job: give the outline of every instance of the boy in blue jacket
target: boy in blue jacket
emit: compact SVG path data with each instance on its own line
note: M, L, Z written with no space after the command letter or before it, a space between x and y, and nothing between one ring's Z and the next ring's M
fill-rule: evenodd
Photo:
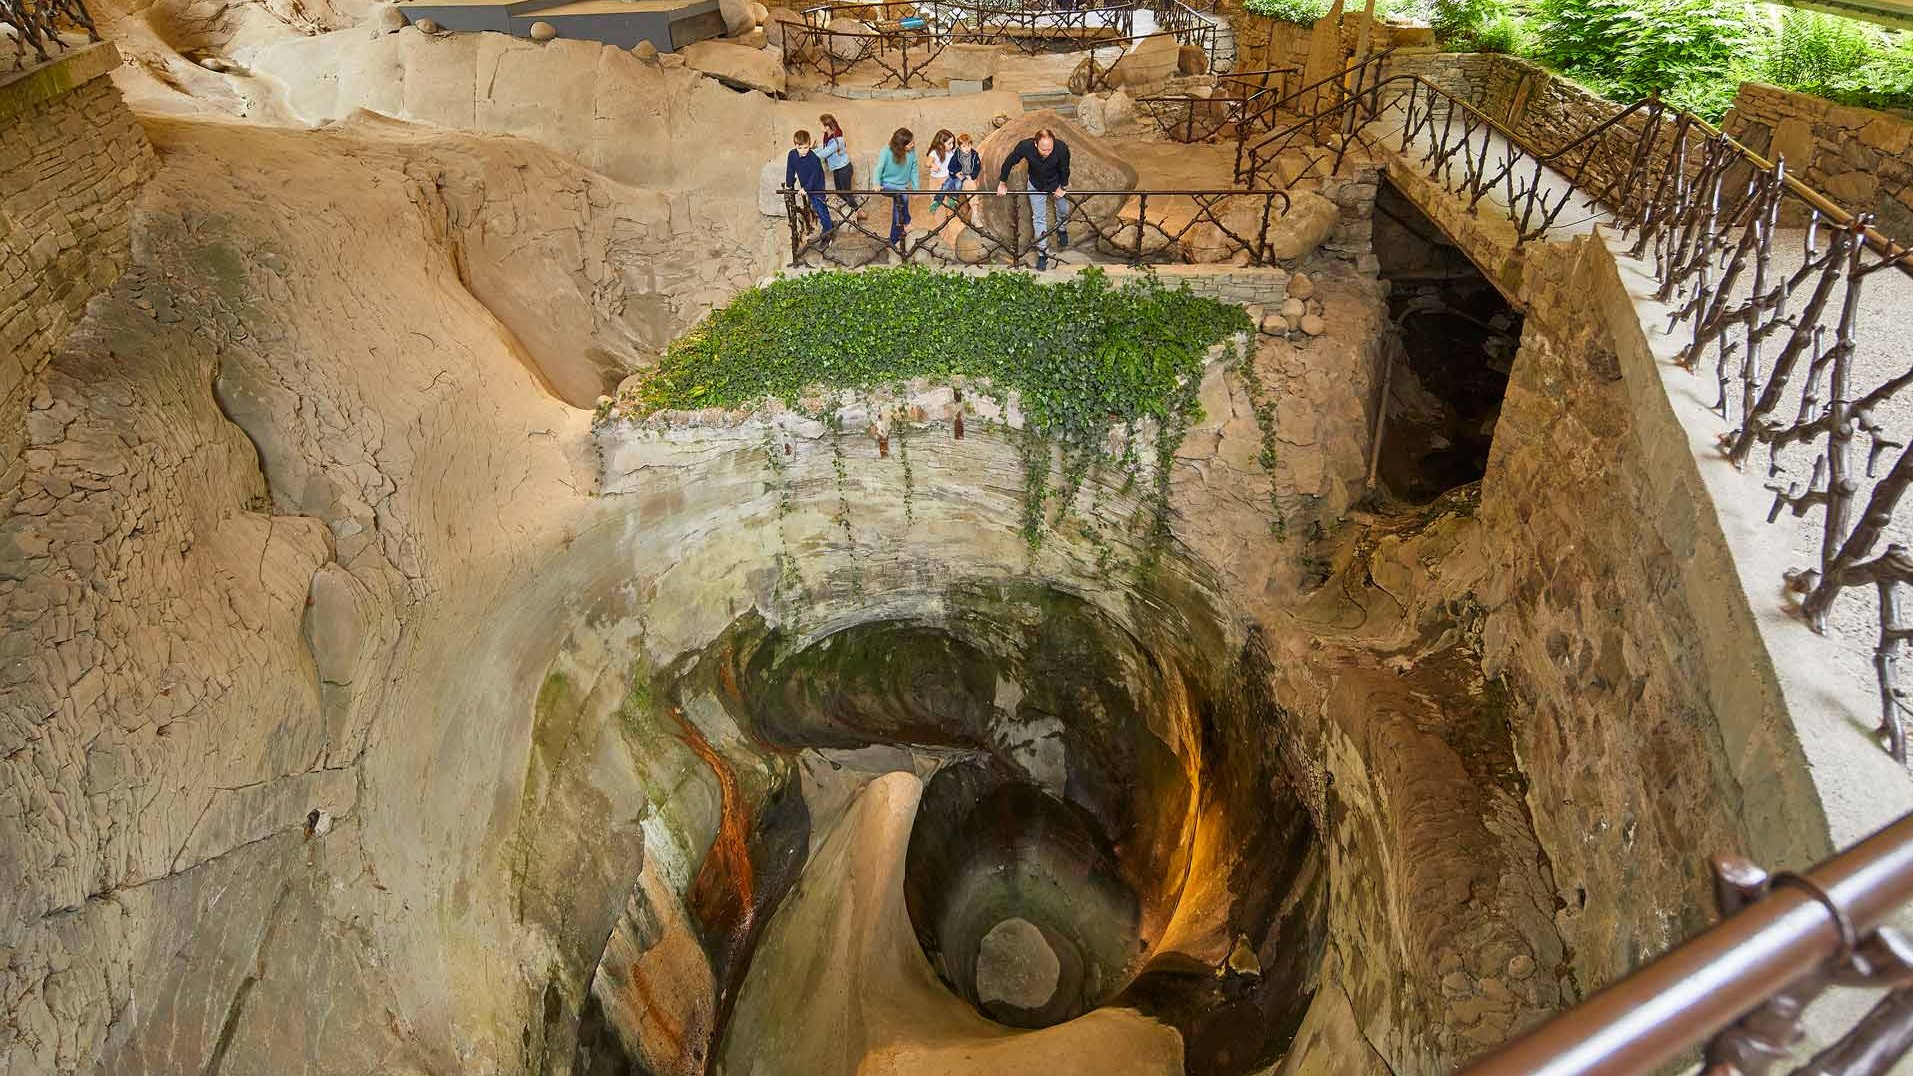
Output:
M811 137L807 130L797 130L793 138L793 148L788 152L785 182L786 188L803 190L807 195L811 211L815 214L823 233L820 244L828 246L833 226L825 198L825 177L823 165L819 157L812 152Z

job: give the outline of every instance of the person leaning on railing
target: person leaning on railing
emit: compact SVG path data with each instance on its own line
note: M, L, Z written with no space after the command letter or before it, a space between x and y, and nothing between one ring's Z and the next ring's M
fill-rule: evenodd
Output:
M885 151L879 152L876 176L879 188L887 192L900 192L889 194L894 201L889 243L901 249L906 229L911 222L908 192L918 187L920 180L920 168L918 155L914 147L914 134L907 128L898 128L893 134Z
M801 189L806 195L810 209L821 229L820 246L827 247L830 243L833 226L825 196L824 167L819 157L812 150L810 132L800 129L793 135L793 147L787 155L785 187L791 189Z
M819 116L822 141L817 151L822 160L823 167L830 172L835 187L839 192L847 212L854 214L859 202L846 193L854 188L854 170L848 153L845 134L833 114L826 113Z
M1017 144L1001 166L997 191L999 196L1007 195L1010 173L1019 162L1027 164L1027 188L1031 201L1033 230L1038 250L1037 271L1047 270L1049 253L1048 212L1053 197L1058 213L1057 239L1064 248L1068 246L1067 228L1069 207L1067 200L1067 187L1070 175L1070 152L1067 143L1055 137L1053 130L1045 127Z

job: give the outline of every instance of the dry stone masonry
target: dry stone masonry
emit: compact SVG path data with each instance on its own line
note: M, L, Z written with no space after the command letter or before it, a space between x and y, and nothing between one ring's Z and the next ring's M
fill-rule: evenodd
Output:
M49 355L78 319L87 302L126 269L130 253L128 222L134 198L155 167L153 149L107 75L119 59L111 44L97 44L0 83L0 458L18 466L24 392Z

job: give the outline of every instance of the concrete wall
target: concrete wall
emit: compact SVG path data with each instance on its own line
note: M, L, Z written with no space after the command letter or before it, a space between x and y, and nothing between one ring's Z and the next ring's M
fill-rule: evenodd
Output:
M1756 83L1743 83L1723 126L1724 130L1764 156L1784 156L1790 173L1853 213L1874 213L1878 230L1901 242L1913 242L1913 151L1913 119L1873 110L1840 105L1824 99Z
M0 460L18 461L24 437L25 390L51 353L76 322L87 301L117 278L127 265L130 252L128 221L133 199L156 165L152 148L106 74L118 64L118 55L110 44L99 44L66 54L0 84Z

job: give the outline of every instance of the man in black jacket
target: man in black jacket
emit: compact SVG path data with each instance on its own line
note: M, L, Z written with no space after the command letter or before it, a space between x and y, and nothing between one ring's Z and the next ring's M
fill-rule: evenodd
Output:
M1038 249L1037 268L1040 272L1048 267L1049 236L1048 219L1051 200L1055 202L1058 223L1055 233L1060 244L1068 247L1067 227L1069 210L1067 191L1070 174L1070 157L1068 144L1058 139L1050 128L1042 128L1032 137L1018 143L1004 161L1000 171L997 194L1007 196L1010 173L1018 163L1027 163L1027 188L1031 200L1033 229Z

